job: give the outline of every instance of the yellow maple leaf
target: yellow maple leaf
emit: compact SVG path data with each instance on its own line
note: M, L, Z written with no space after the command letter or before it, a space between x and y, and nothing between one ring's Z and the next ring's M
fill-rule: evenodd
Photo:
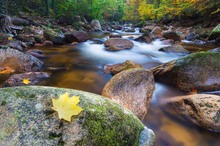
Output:
M53 105L52 109L58 112L59 119L63 119L68 121L71 122L71 117L74 115L78 115L83 109L77 105L80 101L79 96L75 96L69 97L69 95L66 91L66 93L62 95L57 99L52 98L52 101Z
M10 35L8 38L9 41L13 39Z
M26 78L27 79L23 79L23 83L27 85L30 83L30 80Z

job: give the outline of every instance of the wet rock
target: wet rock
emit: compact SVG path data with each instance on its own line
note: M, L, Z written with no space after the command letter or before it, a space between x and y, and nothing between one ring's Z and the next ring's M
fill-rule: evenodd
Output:
M45 72L26 72L28 73L16 74L13 75L2 84L1 87L7 87L22 86L27 85L22 82L24 81L22 80L26 79L29 79L30 83L28 85L37 85L41 84L42 85L44 80L50 77L50 74Z
M166 39L171 39L175 41L181 41L180 37L176 32L170 31L166 31L162 33L164 34L162 36Z
M118 33L111 33L109 36L109 38L122 38L122 36Z
M77 42L81 43L79 42L84 42L88 40L89 38L88 34L82 31L78 31L71 33L66 33L65 35L67 44L68 43Z
M198 37L195 33L191 33L187 35L185 39L188 41L192 41L196 39Z
M65 37L63 33L61 31L49 29L45 29L47 30L44 30L43 35L45 39L51 41L55 44L62 45L60 44L65 44Z
M62 144L69 145L86 145L90 146L101 145L140 145L145 142L146 146L151 146L155 139L155 135L151 130L144 128L144 126L133 113L114 102L101 96L91 93L75 90L58 88L34 86L22 87L4 88L0 89L0 107L1 111L0 122L1 123L0 132L1 138L0 145L23 145L25 142L25 145L58 145ZM79 106L83 108L83 110L78 116L73 116L71 122L58 119L58 115L51 110L52 103L51 98L57 98L66 92L67 92L71 95L80 96L80 101Z
M114 75L125 70L136 68L143 68L142 66L136 63L129 60L125 61L127 62L111 65L104 65L104 73L112 73L110 74Z
M135 28L125 28L124 31L127 32L135 32Z
M217 53L220 53L220 48L214 48L216 49L212 49L207 52Z
M209 40L212 40L218 38L216 37L220 37L220 24L219 24L211 31L211 35L209 36Z
M28 53L35 57L39 58L44 57L44 52L42 50L36 49L30 49L26 52Z
M42 44L44 42L44 38L40 36L34 35L36 36L33 36L34 39L36 43L38 43Z
M149 70L145 69L131 69L129 70L123 71L117 74L111 78L109 82L105 85L102 91L102 95L111 99L122 105L126 108L131 110L132 111L141 119L146 115L149 107L152 96L155 86L154 82L154 78L152 74Z
M53 42L51 41L44 41L43 44L43 46L52 46L53 44Z
M7 66L3 67L0 67L0 75L5 74L10 74L14 72L15 70Z
M215 40L215 45L216 45L220 46L220 37L217 37Z
M7 44L9 40L8 37L9 39L10 35L4 33L0 33L0 44L3 45Z
M99 20L95 19L91 21L92 30L95 31L102 31L102 28L100 23Z
M219 132L220 132L220 96L215 95L201 94L196 94L192 95L189 95L185 96L175 97L166 101L165 105L164 106L170 115L171 114L175 115L175 116L184 120L187 120L202 127L212 131Z
M152 71L156 79L163 82L172 84L173 85L184 91L188 91L188 92L196 90L197 91L211 91L220 90L220 79L219 81L220 73L220 55L219 53L201 52L202 53L197 53L191 54L185 57L169 62L156 67L152 69Z
M172 53L180 53L187 54L190 52L185 49L184 48L182 45L178 44L175 44L173 45L159 49L159 51L167 52Z
M193 41L193 43L199 45L203 45L207 43L205 41L196 39L196 40Z
M105 40L103 39L98 38L94 38L90 41L92 41L92 44L104 44Z
M133 43L129 40L121 38L111 38L109 39L104 43L107 48L106 49L106 50L113 51L118 51L127 49L131 49L133 47Z
M27 26L31 24L28 20L21 18L11 18L11 20L14 25L21 26Z
M38 70L43 66L43 62L36 58L31 55L19 51L14 49L0 49L0 66L3 67L7 66L13 69L17 72L38 71L36 70Z
M152 42L152 39L149 34L143 34L143 35L135 39L135 41L143 42L150 43Z
M26 51L24 50L28 47L27 46L24 42L20 41L16 41L18 40L14 41L10 41L12 42L8 43L8 46L14 49L21 51Z
M124 28L120 25L112 25L111 28L113 28L115 30L122 30Z
M162 32L163 30L158 26L154 27L154 29L150 32L150 36L154 39L161 38L162 36Z
M160 41L163 43L161 44L168 45L174 45L175 44L174 40L170 39L168 39Z

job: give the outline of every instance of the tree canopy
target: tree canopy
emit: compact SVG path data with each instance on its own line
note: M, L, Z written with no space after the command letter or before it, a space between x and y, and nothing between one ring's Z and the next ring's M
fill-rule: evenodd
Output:
M147 20L152 19L157 20L174 18L187 17L204 16L202 15L211 16L216 16L220 14L220 0L33 0L29 1L25 0L0 0L0 13L7 13L11 15L15 15L19 12L30 12L39 15L49 16L57 18L62 17L72 19L77 16L82 16L89 20L93 19L97 19L118 20L116 21L125 20Z

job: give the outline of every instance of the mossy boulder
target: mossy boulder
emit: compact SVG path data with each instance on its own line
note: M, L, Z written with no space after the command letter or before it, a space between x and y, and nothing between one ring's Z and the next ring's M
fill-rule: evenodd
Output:
M44 30L43 35L45 39L51 41L55 44L56 44L60 45L65 44L65 36L61 31L54 29L55 30L47 28L48 29Z
M115 145L119 146L152 145L154 141L155 137L151 130L144 128L144 126L133 113L125 109L116 103L104 97L91 93L76 90L59 88L34 86L36 87L29 86L24 87L4 88L0 89L0 109L1 113L0 120L1 127L0 128L0 145L46 145L50 146L61 145L71 145L110 146ZM51 97L56 98L63 93L68 92L71 96L73 95L80 96L80 101L79 106L85 109L77 116L73 116L71 122L58 119L58 115L51 109L52 104Z
M175 86L184 91L195 91L193 90L200 91L213 91L220 90L220 54L218 53L205 52L201 52L199 53L195 53L179 59L163 64L152 69L152 71L154 75L156 80L171 84Z
M209 40L212 40L217 38L220 37L220 24L218 24L211 32L211 34L209 38Z

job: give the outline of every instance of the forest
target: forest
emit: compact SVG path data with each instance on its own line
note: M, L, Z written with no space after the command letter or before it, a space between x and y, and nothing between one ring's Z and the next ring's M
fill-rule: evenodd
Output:
M156 21L173 19L178 20L188 18L194 19L195 18L202 17L208 19L212 19L219 16L220 6L220 2L217 0L33 0L29 1L21 0L9 0L5 1L1 0L0 2L1 6L1 13L5 14L6 13L12 15L19 15L19 12L28 12L34 15L39 15L44 16L53 17L57 19L68 19L68 21L73 21L76 16L82 16L89 20L95 19L113 21L127 21L150 20L156 20Z
M127 146L219 146L220 142L220 0L0 0L0 146Z

